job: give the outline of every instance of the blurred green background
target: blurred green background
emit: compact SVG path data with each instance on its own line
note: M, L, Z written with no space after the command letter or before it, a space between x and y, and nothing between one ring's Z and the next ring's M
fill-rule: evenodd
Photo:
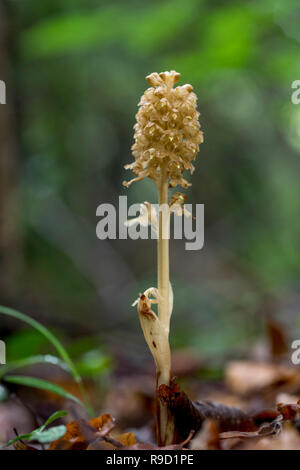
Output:
M107 355L123 356L136 363L149 356L139 326L136 310L130 306L138 293L156 283L156 241L99 241L96 237L96 207L103 202L117 203L119 195L127 195L130 202L156 201L156 189L152 181L143 181L126 190L121 182L131 176L122 167L132 159L130 150L138 100L147 86L144 77L152 72L174 69L182 74L180 84L191 83L198 96L205 141L197 158L187 203L205 203L205 247L200 251L185 251L184 241L171 241L171 276L175 294L171 341L175 348L192 348L199 357L221 357L246 354L251 346L265 336L265 321L270 316L285 325L292 339L299 339L300 285L299 238L300 107L291 103L291 83L300 77L300 11L298 0L184 0L63 0L0 0L0 78L7 82L7 105L0 108L1 289L1 303L18 308L55 330L68 343L71 337L79 352L102 352L89 357L95 368L105 366ZM0 336L9 340L8 354L17 356L36 352L41 346L21 324L1 319Z

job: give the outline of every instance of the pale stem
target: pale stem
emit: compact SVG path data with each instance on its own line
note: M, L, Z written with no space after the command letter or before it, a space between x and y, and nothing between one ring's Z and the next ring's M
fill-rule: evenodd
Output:
M166 165L161 165L161 175L159 185L159 208L160 206L159 216L158 257L158 292L159 296L158 305L158 317L166 334L162 336L162 340L167 343L163 345L164 357L160 358L159 364L156 364L157 368L157 387L163 384L170 385L171 373L171 358L169 342L170 317L171 313L169 307L169 237L170 217L168 207L168 177ZM158 416L158 442L165 445L172 444L174 429L174 425L172 417L166 406L159 403Z
M160 298L158 309L158 315L160 320L167 329L169 326L169 271L169 217L166 210L163 209L168 205L168 176L166 171L166 167L162 165L161 170L161 176L159 184L159 226L158 249L158 287Z

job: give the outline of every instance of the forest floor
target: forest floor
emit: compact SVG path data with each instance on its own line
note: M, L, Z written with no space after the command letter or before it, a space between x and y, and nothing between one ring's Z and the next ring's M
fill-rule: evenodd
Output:
M251 359L225 360L218 370L199 359L188 350L174 351L173 356L173 369L174 379L170 387L162 387L157 391L158 397L170 408L175 420L175 443L165 449L183 449L204 450L208 449L269 450L300 449L300 369L292 363L278 331L273 329L271 333L271 353L251 352ZM101 382L85 381L85 387L95 411L91 420L81 405L51 391L10 384L6 389L6 395L0 402L0 442L3 447L9 439L17 439L7 448L19 450L52 450L137 449L156 449L155 428L155 380L151 363L142 368L133 367L120 361L104 386ZM30 375L50 381L74 396L81 397L77 386L67 373L54 366L36 365L29 368ZM55 423L33 435L32 430L39 428L54 413Z

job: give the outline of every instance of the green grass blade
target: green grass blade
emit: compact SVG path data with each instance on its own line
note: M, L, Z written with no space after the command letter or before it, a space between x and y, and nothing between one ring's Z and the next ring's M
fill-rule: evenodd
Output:
M0 305L0 313L17 319L26 323L35 329L43 335L56 349L59 355L62 359L69 367L72 375L74 379L78 384L82 395L87 405L87 410L90 415L94 415L94 411L90 403L90 401L83 384L83 381L67 351L57 338L49 330L36 320L14 309Z
M59 411L52 414L42 426L34 430L30 433L28 433L17 436L9 441L7 443L3 448L5 448L21 440L31 441L36 440L43 443L47 442L51 442L57 439L57 437L53 438L59 434L63 435L66 431L66 427L62 425L57 427L49 434L48 431L44 431L47 426L56 420L67 415L69 413L66 411ZM63 432L62 426L65 428L65 432ZM59 427L61 429L55 429Z
M28 441L31 435L31 433L27 433L29 434L23 434L16 437L8 441L5 445L0 448L2 449L6 449L4 448L8 447L21 440L25 440Z
M61 410L63 411L58 411L53 413L46 421L42 427L41 425L41 429L43 430L49 425L56 420L61 418L67 415L68 413L67 411Z
M6 382L11 383L23 386L26 386L48 391L49 392L54 393L79 404L84 407L85 407L82 401L70 393L66 391L58 385L43 379L33 377L9 375L2 378Z
M0 379L9 372L15 369L26 367L37 364L50 364L55 365L69 372L70 372L70 368L66 363L57 357L52 355L38 355L34 356L31 356L27 358L12 361L8 364L1 366L0 371Z
M82 381L81 377L78 372L74 364L69 355L63 346L57 338L44 326L34 319L14 309L0 305L0 313L17 319L26 323L38 331L47 338L49 342L53 344L60 356L65 362L69 367L72 374L74 378L77 383L81 383Z

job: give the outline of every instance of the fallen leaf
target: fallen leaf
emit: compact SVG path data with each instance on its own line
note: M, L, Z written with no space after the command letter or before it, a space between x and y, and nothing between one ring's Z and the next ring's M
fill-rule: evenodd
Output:
M300 416L300 400L298 400L297 404L285 404L279 403L277 406L278 411L282 416L284 420L289 420L293 421Z
M117 440L122 444L125 446L131 446L136 444L136 439L134 433L130 432L113 437Z
M232 361L227 364L225 372L225 377L227 385L232 392L242 395L248 394L259 391L274 384L294 381L298 381L300 386L300 375L298 370L290 366L284 366L262 362L240 361Z
M221 445L219 435L219 429L217 423L212 419L207 419L204 423L201 430L198 432L192 440L189 447L192 450L217 450L221 449Z
M298 432L294 428L290 423L286 423L283 428L282 432L276 436L264 437L260 439L256 440L249 439L241 442L240 446L236 447L240 450L300 450L300 436Z
M67 431L63 437L51 443L49 450L85 450L89 445L91 440L95 440L110 432L114 425L114 420L112 416L108 414L101 415L102 416L89 420L86 424L81 420L71 422L66 425Z
M39 449L37 449L24 443L20 441L18 441L14 443L13 446L15 450L35 451Z
M173 382L171 386L161 385L158 391L158 395L162 402L168 406L173 415L175 420L176 440L186 438L192 430L197 433L206 419L213 419L217 424L220 431L234 430L249 431L253 431L257 430L257 426L252 416L247 415L245 412L237 408L224 406L224 405L201 401L193 402L188 397L185 392L181 391L177 383Z
M176 444L165 446L159 447L155 445L144 443L139 442L134 445L125 448L122 450L180 450L184 449L191 440L193 436L194 432L190 432L189 436L185 440L178 444Z

